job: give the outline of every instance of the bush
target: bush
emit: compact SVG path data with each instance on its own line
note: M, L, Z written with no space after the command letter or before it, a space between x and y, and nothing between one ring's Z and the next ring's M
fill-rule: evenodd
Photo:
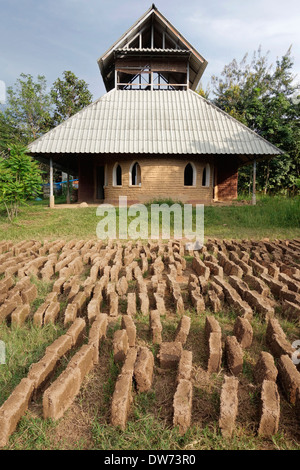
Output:
M24 147L18 144L10 146L8 157L0 156L0 204L4 204L9 220L12 222L14 218L18 216L19 209L22 204L26 204L26 201L37 197L41 192L41 186L42 182L41 171L38 166L38 163L35 161L27 154L28 150Z

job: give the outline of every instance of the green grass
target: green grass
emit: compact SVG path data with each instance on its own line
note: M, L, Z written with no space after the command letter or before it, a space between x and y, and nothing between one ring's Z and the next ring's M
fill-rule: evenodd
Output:
M257 206L232 204L227 206L223 205L205 206L204 232L205 237L232 238L240 239L247 238L291 238L300 237L300 197L290 198L273 196L275 197L258 197ZM51 240L59 238L67 239L76 238L87 239L96 237L96 229L101 217L97 217L95 207L71 209L58 209L52 210L48 208L46 201L32 203L28 206L21 208L19 216L13 223L9 223L5 215L4 209L0 207L0 239L12 240L35 239L40 240L47 239Z
M23 326L17 327L13 325L9 326L5 323L0 323L0 337L6 346L6 364L0 366L0 407L19 383L21 379L27 376L31 364L40 360L44 353L46 347L52 343L56 339L64 332L63 328L58 325L49 324L41 328L34 325L31 321L27 321Z

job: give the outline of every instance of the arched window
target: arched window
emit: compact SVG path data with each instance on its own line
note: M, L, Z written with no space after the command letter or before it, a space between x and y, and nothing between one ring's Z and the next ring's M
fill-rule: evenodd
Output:
M121 164L116 163L113 170L113 186L122 186L122 169L120 165Z
M202 186L209 187L210 185L210 165L207 163L203 170L202 179Z
M184 185L187 186L196 186L196 169L193 163L188 163L185 168L184 173Z
M130 181L130 185L137 186L141 186L141 170L140 166L138 162L135 162L131 165L129 175L130 176L129 181Z

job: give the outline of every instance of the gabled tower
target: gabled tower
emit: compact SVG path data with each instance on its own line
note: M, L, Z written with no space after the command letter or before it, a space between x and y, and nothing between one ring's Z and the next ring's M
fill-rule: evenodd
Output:
M189 88L194 91L208 63L157 9L154 4L103 56L98 59L98 63L107 92L112 89L159 90L185 90Z

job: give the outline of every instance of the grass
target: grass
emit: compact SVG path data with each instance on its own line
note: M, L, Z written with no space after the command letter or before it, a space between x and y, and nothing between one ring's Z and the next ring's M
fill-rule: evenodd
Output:
M6 346L6 364L0 366L0 407L19 383L21 379L27 376L31 364L40 360L44 353L46 347L52 343L56 339L64 332L63 328L58 325L49 324L41 328L34 325L32 321L28 321L21 327L9 326L5 323L0 323L0 337Z
M241 239L246 238L291 238L300 237L300 197L291 198L276 196L272 197L258 197L257 206L232 204L227 206L222 205L206 206L204 216L204 237L229 238ZM95 207L71 209L62 209L52 210L48 208L47 201L35 202L21 208L19 216L13 223L9 223L5 215L4 209L0 207L0 240L19 240L32 239L41 240L46 239L53 240L59 238L69 240L73 238L83 239L96 238L96 229L101 217L97 217ZM163 201L170 204L174 201Z

